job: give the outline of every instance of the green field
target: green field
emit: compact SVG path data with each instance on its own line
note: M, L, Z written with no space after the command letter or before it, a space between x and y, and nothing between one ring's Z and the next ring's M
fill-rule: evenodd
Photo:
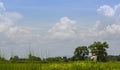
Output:
M106 63L99 62L95 63L97 62L87 62L83 61L85 62L75 61L77 62L68 62L64 63L66 62L56 63L0 63L0 70L120 70L120 62L104 62Z

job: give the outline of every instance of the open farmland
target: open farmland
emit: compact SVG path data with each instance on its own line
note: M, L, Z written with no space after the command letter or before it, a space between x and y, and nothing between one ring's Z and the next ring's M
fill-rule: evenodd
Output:
M108 62L104 63L100 62L94 63L96 62L82 62L78 61L76 62L71 62L63 63L65 62L61 63L0 63L0 70L120 70L120 62Z

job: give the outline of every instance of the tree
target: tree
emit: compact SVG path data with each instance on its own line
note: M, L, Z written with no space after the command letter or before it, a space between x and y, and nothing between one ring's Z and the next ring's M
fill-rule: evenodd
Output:
M2 54L1 55L1 50L0 53L0 61L2 61L6 60Z
M85 46L79 46L75 49L74 53L73 60L85 60L87 57L89 53L89 51L87 47Z
M9 59L13 62L17 62L19 59L19 57L18 56L14 56Z
M64 62L68 62L69 61L67 57L65 56L64 55L63 60Z
M107 59L107 53L106 49L109 48L109 44L108 46L107 42L102 42L104 43L100 42L95 42L89 46L90 49L92 54L95 54L97 57L97 61L106 61Z
M34 61L41 61L41 58L39 57L33 56L30 52L29 56L29 60Z
M118 55L117 60L120 61L120 55Z
M48 62L62 62L64 60L60 57L50 57L45 59L47 63Z
M5 58L0 56L0 61L2 61L7 60Z

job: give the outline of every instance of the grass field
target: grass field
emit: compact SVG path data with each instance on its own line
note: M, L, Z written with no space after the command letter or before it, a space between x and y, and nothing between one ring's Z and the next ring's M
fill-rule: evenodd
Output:
M0 63L0 70L120 70L120 62L108 62L104 63L100 62L94 63L96 62L84 62L76 61L78 62L74 62L60 63Z

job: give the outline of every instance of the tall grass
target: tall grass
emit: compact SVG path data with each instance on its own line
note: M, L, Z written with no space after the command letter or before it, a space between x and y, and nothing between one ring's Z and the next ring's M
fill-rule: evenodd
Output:
M76 61L78 62L74 62L60 63L0 63L0 70L120 70L120 62L108 62L104 63L100 62L94 63L96 62L84 62Z

